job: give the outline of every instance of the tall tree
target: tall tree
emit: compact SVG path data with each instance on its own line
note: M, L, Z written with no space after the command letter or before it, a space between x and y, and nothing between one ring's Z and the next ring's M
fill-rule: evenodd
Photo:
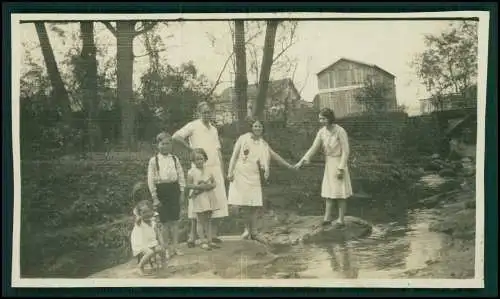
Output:
M418 54L412 63L418 76L426 87L432 98L438 100L453 95L463 98L467 96L469 91L473 90L476 85L478 68L477 62L478 56L478 47L477 22L473 21L462 21L458 23L451 23L449 29L437 35L426 35L424 38L426 50Z
M253 105L253 109L252 114L259 118L263 117L268 88L271 69L273 63L274 47L277 29L279 22L278 20L269 20L267 22L262 63L260 72L258 88L258 92L255 105Z
M51 82L52 88L52 97L51 97L61 110L61 112L63 119L71 119L71 106L69 97L57 65L53 51L51 46L49 37L44 22L34 22L35 27L40 44L49 77Z
M235 20L234 23L235 27L234 34L234 49L236 64L235 86L236 100L236 105L238 116L238 120L240 125L247 115L247 88L248 84L246 64L245 36L245 29L244 20Z
M121 135L123 145L127 148L131 148L135 143L135 118L136 116L133 104L133 66L134 62L133 43L135 37L149 30L153 29L157 22L142 22L142 28L136 30L136 25L140 22L131 20L125 20L121 21L116 21L116 28L109 21L102 22L115 36L117 40L117 80L118 98L121 109Z
M94 23L90 21L82 21L80 24L80 28L82 43L81 57L84 67L84 73L82 85L83 93L83 101L85 109L87 113L87 124L89 147L91 152L95 149L101 139L100 129L97 122L98 106L99 102L97 93L98 89L97 79L98 75L97 68L97 57L96 59L97 52L94 39Z

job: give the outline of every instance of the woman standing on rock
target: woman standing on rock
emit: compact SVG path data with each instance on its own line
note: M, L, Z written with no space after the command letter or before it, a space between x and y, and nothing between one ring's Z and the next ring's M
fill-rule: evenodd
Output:
M269 166L271 158L275 160L286 167L293 169L293 165L290 164L277 154L271 148L262 137L263 131L263 124L257 120L252 123L252 131L240 136L236 142L229 165L228 176L230 183L228 195L229 204L245 208L245 230L241 237L244 239L252 238L255 234L256 218L258 208L263 207L262 190L261 182L268 179L270 170Z
M294 167L299 168L304 164L308 164L312 156L322 147L325 154L325 166L322 184L321 195L325 202L325 212L323 225L329 225L332 223L331 216L331 211L334 201L337 201L339 212L338 218L335 224L340 227L344 227L344 218L347 204L346 199L350 198L353 194L347 161L349 156L349 146L347 133L342 127L335 123L336 119L334 113L331 109L325 108L319 112L319 121L323 126L318 132L312 145L303 157Z
M213 212L212 217L219 219L228 216L228 207L222 163L221 145L216 127L211 124L212 112L208 102L200 102L197 107L200 118L190 122L173 134L173 138L180 142L192 152L194 148L202 148L206 153L208 157L205 166L214 176L216 187L214 191L219 209ZM188 243L188 247L194 247L195 243L196 225L196 214L192 211L188 211L188 216L191 220L191 228ZM216 237L218 232L218 227L216 223L212 223L213 242L220 243L220 239ZM189 143L185 142L188 138ZM198 236L202 238L205 236Z

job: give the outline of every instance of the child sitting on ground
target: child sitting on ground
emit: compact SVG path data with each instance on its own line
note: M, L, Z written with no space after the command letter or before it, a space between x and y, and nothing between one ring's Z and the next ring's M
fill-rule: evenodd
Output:
M157 237L160 235L154 219L155 213L152 205L149 201L143 200L138 203L134 208L135 222L130 238L133 256L138 258L139 262L139 270L142 275L147 275L151 273L145 273L145 268L146 264L153 265L155 262L158 255L162 258L162 264L166 262L165 254L165 250L162 244L162 240Z

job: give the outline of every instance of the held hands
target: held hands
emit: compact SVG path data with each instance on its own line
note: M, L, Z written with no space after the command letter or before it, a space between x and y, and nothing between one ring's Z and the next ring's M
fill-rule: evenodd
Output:
M227 177L228 181L231 182L234 180L234 174L231 172L230 172Z
M308 165L309 163L309 161L307 160L301 160L292 167L297 170L301 168L304 164Z

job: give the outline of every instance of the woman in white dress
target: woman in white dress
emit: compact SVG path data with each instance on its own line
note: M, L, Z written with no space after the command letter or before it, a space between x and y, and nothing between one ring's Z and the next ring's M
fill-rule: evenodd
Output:
M191 151L195 148L202 148L207 154L208 158L205 165L208 171L214 175L216 186L215 191L218 209L212 213L212 218L220 219L228 216L228 206L222 162L221 145L216 127L212 125L212 110L207 102L200 102L197 107L200 118L190 122L173 134L173 138L181 143ZM196 227L196 214L192 211L188 211L188 216L191 220L191 228L188 243L189 248L194 246ZM220 239L216 237L218 234L217 223L213 222L212 226L213 242L220 243ZM189 139L189 144L185 141Z
M323 225L329 225L332 223L331 216L331 212L334 201L338 202L338 219L334 224L341 227L344 226L344 218L346 210L346 199L350 198L353 193L349 171L347 163L349 155L349 146L347 133L342 127L335 123L335 117L334 113L331 109L325 108L319 112L319 121L323 126L318 132L312 145L303 157L294 167L299 168L304 164L308 164L312 156L322 147L325 155L325 166L321 194L325 201L325 212Z
M266 141L262 138L263 130L263 123L257 120L252 123L252 131L244 134L239 137L235 144L229 166L228 175L228 179L230 182L228 197L229 204L244 208L245 220L245 230L241 237L245 239L252 238L255 233L255 225L258 208L263 207L262 188L261 182L267 180L269 176L270 170L269 164L271 159L275 160L286 167L294 170L294 167L273 151Z

